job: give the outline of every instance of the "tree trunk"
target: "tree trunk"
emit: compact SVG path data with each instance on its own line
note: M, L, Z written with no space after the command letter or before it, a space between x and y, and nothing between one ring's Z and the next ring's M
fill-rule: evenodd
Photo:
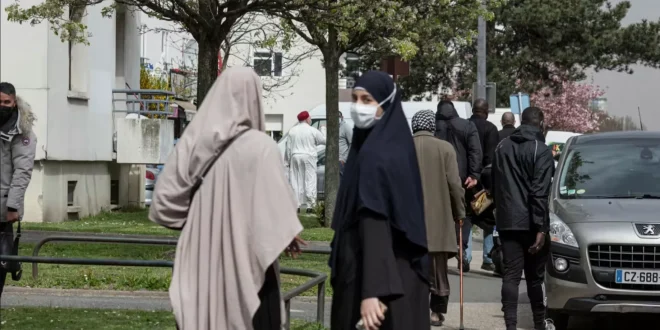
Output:
M339 61L340 55L337 43L337 30L330 25L327 43L322 52L324 61L325 71L326 95L325 99L326 107L327 129L326 154L325 175L325 185L324 189L325 197L325 224L329 225L332 221L339 184L339 150L338 146L339 138L339 97L338 93L339 73Z
M197 101L198 107L201 105L204 98L211 87L217 78L218 68L218 57L221 43L223 39L219 38L215 39L211 38L201 38L197 40L198 46L198 57L197 80Z

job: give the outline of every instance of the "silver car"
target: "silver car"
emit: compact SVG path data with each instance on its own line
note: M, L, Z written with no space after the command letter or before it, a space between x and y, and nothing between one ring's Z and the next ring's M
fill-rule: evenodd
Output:
M636 131L585 135L570 138L562 153L553 182L550 204L551 215L550 220L551 253L548 263L546 278L547 303L549 316L554 322L557 329L566 329L570 315L589 313L660 313L660 194L660 132L642 132Z
M160 171L158 165L146 165L145 182L145 206L150 206L151 205L154 188Z

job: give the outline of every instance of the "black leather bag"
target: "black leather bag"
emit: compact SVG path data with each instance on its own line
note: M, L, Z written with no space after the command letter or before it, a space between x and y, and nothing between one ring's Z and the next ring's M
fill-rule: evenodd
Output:
M13 232L12 225L8 223L4 223L0 224L1 229L0 232L0 255L6 255L17 256L19 249L19 243L21 235L21 224L18 220L17 231L15 237ZM11 274L14 281L20 280L22 273L22 263L15 261L0 261L0 269Z

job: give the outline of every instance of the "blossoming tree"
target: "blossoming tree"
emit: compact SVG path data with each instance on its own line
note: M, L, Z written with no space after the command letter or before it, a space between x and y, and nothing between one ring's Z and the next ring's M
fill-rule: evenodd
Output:
M597 86L589 84L583 84L571 81L563 81L559 90L555 90L548 87L542 88L530 96L530 100L533 105L542 109L545 116L545 123L553 130L569 131L579 133L584 133L597 131L599 126L601 113L592 109L592 101L604 95L604 91Z

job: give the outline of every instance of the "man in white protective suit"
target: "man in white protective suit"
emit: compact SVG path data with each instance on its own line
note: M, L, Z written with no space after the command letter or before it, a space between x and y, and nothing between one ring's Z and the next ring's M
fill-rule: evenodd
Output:
M285 155L286 161L289 165L289 179L298 203L298 208L305 204L308 214L316 204L317 190L317 145L325 145L326 141L325 135L315 128L311 126L311 119L308 111L302 111L297 117L299 123L288 132L289 137L286 143L286 151Z

